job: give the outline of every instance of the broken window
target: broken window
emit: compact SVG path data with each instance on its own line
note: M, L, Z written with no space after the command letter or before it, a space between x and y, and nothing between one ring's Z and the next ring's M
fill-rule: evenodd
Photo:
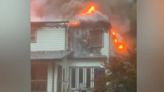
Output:
M98 55L100 55L100 51L103 46L103 39L104 41L103 37L104 39L103 35L104 31L99 29L79 29L75 30L70 30L69 33L69 48L71 48L74 52L74 56L77 57L82 57L87 56L91 54Z

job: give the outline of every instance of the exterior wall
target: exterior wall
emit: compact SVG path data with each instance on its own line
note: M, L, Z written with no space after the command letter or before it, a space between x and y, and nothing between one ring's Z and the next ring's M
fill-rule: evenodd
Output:
M101 50L101 54L107 56L108 58L109 54L109 36L108 32L105 32L103 38L104 36L103 41L104 44L102 45L104 46Z
M43 28L39 30L36 33L36 43L31 43L31 51L52 51L65 50L66 48L66 42L65 29L63 28ZM109 56L109 34L105 32L103 38L103 48L101 50L101 54L107 56Z
M39 30L37 30L36 35L37 36L36 39L36 43L31 43L31 51L50 51L61 50L65 50L65 29L63 28L43 28Z

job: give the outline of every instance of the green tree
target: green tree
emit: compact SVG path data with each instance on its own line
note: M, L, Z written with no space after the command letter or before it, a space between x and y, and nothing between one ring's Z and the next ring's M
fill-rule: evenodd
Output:
M120 55L110 57L109 61L110 62L105 64L106 73L106 77L104 77L106 81L106 86L103 88L106 89L106 92L136 92L136 52L133 48L133 51L129 51L129 54L126 56L118 56Z

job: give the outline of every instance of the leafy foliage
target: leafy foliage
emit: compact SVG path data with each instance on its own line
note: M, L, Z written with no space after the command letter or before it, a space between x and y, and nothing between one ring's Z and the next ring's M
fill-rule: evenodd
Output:
M105 79L107 83L106 87L107 91L112 92L136 92L136 53L134 52L129 55L131 56L123 57L111 57L108 64L106 64L107 74L106 79Z

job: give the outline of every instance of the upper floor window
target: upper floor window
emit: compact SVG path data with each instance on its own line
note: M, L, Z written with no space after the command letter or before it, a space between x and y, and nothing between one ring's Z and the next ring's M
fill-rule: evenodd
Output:
M92 30L94 31L90 31L89 36L89 47L93 47L102 48L103 44L103 38L102 40L103 36L103 33L102 35L103 31L99 30Z
M96 55L101 55L101 47L102 49L104 45L103 44L104 38L103 40L104 36L103 38L104 34L103 35L104 31L100 29L70 29L69 32L69 48L71 48L74 52L73 56L74 55L76 57L83 57L87 56L91 54Z

